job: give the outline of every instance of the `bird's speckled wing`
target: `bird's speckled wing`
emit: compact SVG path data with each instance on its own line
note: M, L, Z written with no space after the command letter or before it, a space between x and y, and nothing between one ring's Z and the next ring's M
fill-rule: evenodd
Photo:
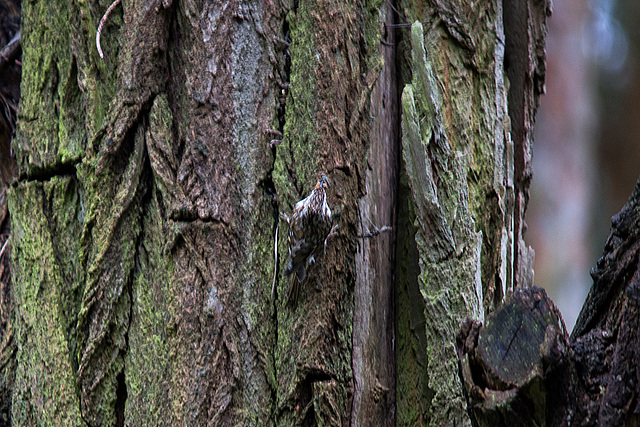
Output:
M324 194L316 194L312 192L310 196L298 202L295 207L289 223L289 261L284 275L290 275L294 270L300 281L304 280L306 265L309 259L319 247L322 247L323 243L331 228L331 213L325 201Z

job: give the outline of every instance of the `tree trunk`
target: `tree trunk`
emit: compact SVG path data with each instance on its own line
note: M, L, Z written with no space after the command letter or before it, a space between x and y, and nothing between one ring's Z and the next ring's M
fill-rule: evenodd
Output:
M522 241L530 171L530 131L544 75L544 24L548 3L529 1L524 8L499 1L364 2L349 4L333 0L203 2L199 1L131 0L115 4L100 31L99 24L111 2L24 2L22 13L23 79L18 131L13 143L20 176L9 191L14 294L15 378L10 409L15 425L377 425L466 424L470 422L455 350L455 337L464 318L483 320L514 288L532 283L532 252ZM328 203L339 216L337 232L309 270L297 306L285 305L289 283L283 276L288 247L287 226L278 219L309 193L321 172L329 177ZM104 56L101 60L94 41L98 32Z

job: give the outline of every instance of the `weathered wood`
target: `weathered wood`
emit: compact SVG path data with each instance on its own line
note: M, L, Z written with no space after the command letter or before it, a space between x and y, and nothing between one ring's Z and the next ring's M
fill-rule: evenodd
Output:
M398 187L399 118L396 60L396 37L394 31L389 31L379 45L384 64L370 95L369 115L376 118L371 124L365 176L365 187L367 191L358 201L358 235L362 236L358 241L356 256L356 280L354 292L353 343L352 361L354 380L354 393L351 411L351 426L394 426L396 409L395 340L395 291L394 287L397 195ZM394 23L395 13L388 3L381 7L381 19L387 26ZM383 227L388 227L380 234L376 234Z
M513 200L514 208L514 287L533 286L533 269L534 251L524 241L524 234L526 230L525 213L529 197L529 188L533 173L532 163L533 147L533 125L535 121L535 114L545 87L546 59L545 41L547 30L546 20L551 14L551 4L550 0L534 1L522 1L506 0L504 4L504 33L505 41L504 54L505 64L504 71L509 80L508 104L509 122L506 131L510 133L513 144L513 172L511 176L514 188Z
M559 312L542 288L532 287L515 291L510 300L489 316L484 327L479 322L469 319L464 323L457 340L461 371L474 420L480 425L493 426L510 424L519 425L558 425L557 409L568 411L565 404L568 394L556 393L564 387L565 373L572 368L567 361L569 352L568 337Z

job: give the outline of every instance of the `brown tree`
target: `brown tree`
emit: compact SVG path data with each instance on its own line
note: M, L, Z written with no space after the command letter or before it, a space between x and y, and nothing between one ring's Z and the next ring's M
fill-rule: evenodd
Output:
M531 285L533 253L522 240L531 169L531 127L543 85L545 20L550 11L548 1L368 1L358 2L291 0L206 2L194 0L61 1L24 1L22 13L22 96L13 147L19 172L9 192L14 315L5 330L9 378L11 422L20 425L375 425L466 424L470 422L454 341L464 318L482 319L516 288ZM287 252L286 225L278 218L308 193L321 172L330 177L329 204L340 216L337 234L309 271L297 307L285 307L288 282L282 276ZM98 35L105 58L95 47Z

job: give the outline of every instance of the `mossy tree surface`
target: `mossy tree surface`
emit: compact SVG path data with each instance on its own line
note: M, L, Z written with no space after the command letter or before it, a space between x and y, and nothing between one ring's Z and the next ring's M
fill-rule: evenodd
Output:
M21 179L10 191L16 295L17 373L12 405L15 425L33 424L98 425L197 425L265 423L274 417L272 359L275 334L268 294L275 267L272 252L275 221L270 174L273 160L266 131L275 119L278 88L275 77L283 51L272 38L281 35L283 10L266 4L232 3L224 5L165 1L127 1L113 10L100 37L106 58L100 59L94 43L99 20L111 2L26 2L23 11L23 86L19 131L14 143Z
M514 202L513 159L504 76L502 13L500 1L476 2L475 8L453 2L247 1L218 2L157 0L127 0L113 9L100 36L105 59L94 48L98 23L111 1L31 1L23 4L23 80L18 132L13 143L21 178L10 189L15 297L16 374L11 419L18 425L173 425L402 425L468 423L453 347L460 320L468 316L480 319L514 287ZM287 255L287 226L278 218L309 192L322 172L329 177L328 203L339 216L337 231L309 271L298 305L285 306L289 281L282 277Z
M544 51L545 19L550 6L545 2L521 2L520 15L504 13L502 1L438 1L400 1L398 7L404 22L414 24L404 30L398 46L399 69L403 86L401 90L402 152L399 208L408 218L399 217L397 255L397 420L399 425L431 424L436 425L468 423L468 415L455 355L455 337L462 319L469 317L481 320L517 287L533 283L532 250L523 243L522 236L530 172L530 133L544 75ZM521 94L513 99L527 99L512 106L506 75L525 83L515 88ZM511 124L513 116L521 117L516 138L512 141ZM511 47L510 56L505 61L505 43ZM425 376L415 374L427 371Z

